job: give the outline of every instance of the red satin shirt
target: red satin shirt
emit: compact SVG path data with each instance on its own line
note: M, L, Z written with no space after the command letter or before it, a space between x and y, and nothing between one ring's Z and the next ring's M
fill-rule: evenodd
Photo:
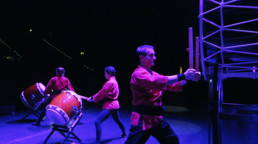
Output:
M140 66L134 70L134 71L131 76L131 82L130 80L132 95L132 105L135 106L143 105L152 106L162 106L162 91L169 91L180 92L182 91L182 87L181 87L179 82L177 82L169 86L167 86L168 78L168 76L161 75L154 71L149 71L144 68ZM151 128L159 124L163 118L163 116L162 115L156 116L143 114L142 116L143 122L143 130L146 130ZM136 112L132 112L131 117L131 124L133 125L137 125L140 117L140 114Z
M103 107L101 108L110 110L119 109L120 107L118 99L119 93L119 87L117 82L115 76L111 76L103 86L101 90L99 90L99 92L94 95L93 94L93 99L95 103L100 102L98 101L104 100Z
M43 93L47 94L51 94L51 97L49 98L54 99L56 95L59 95L54 93L52 95L51 92L56 92L54 91L58 92L64 90L69 90L74 91L74 88L73 88L69 79L63 76L54 76L56 77L52 77L49 81L45 89L45 92Z

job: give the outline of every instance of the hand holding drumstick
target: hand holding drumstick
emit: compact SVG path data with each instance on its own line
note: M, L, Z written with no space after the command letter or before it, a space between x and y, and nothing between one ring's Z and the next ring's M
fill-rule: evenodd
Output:
M194 73L194 78L192 80L197 82L198 81L201 79L201 72L199 70L199 37L195 37L195 69L196 71ZM189 67L191 70L194 66L194 58L193 43L193 32L192 27L190 27L188 28L189 38L189 48L186 49L189 54Z
M184 71L184 73L186 80L189 80L196 81L196 82L200 80L201 76L201 72L198 71L194 69L187 69L185 73Z
M200 80L201 78L201 72L197 71L196 73L195 71L195 76L193 80L194 81L196 82Z

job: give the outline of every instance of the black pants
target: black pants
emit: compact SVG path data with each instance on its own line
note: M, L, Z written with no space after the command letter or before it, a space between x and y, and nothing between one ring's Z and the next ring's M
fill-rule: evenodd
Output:
M130 133L125 143L126 144L145 144L148 139L151 135L158 140L160 144L179 144L179 140L176 134L165 120L161 120L163 121L158 125L148 130L144 131L142 129L142 120L140 120L137 126L131 126Z
M102 130L101 123L107 119L111 114L114 120L118 125L120 128L122 132L122 134L126 135L125 134L125 129L123 124L119 116L119 111L117 110L111 110L103 109L98 115L96 121L95 120L96 132L96 141L100 141Z
M46 114L46 107L49 103L50 105L51 99L49 98L43 103L42 103L40 107L42 110L38 119L36 123L39 124L40 124L40 123L45 116Z

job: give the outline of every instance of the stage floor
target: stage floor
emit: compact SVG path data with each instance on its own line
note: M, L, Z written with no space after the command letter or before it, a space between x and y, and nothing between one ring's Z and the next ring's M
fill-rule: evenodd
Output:
M37 117L32 114L23 121L20 120L30 111L20 111L13 114L9 114L0 116L0 144L42 144L50 133L52 129L51 122L48 118L44 120L41 124L43 126L33 126L32 124L36 121ZM171 107L177 110L172 112L171 111L166 113L165 118L171 126L178 136L181 144L209 144L209 119L208 115L205 111L201 112L193 112L187 111L187 108L177 107ZM223 144L232 144L230 143L239 144L247 143L250 144L257 144L258 139L257 136L258 128L257 124L249 124L244 126L239 127L239 124L235 122L224 122L225 128L223 128L223 134L225 135L223 140ZM101 107L88 107L83 109L83 115L80 121L81 124L76 126L73 131L82 141L80 144L94 144L95 140L95 126L94 121L97 115L101 111ZM120 138L121 132L119 128L113 120L111 116L107 120L102 123L102 136L101 143L106 144L123 144L127 138ZM126 129L127 135L129 134L130 122L130 110L121 108L120 111L120 116L124 124ZM47 142L47 144L54 144L63 143L65 138L56 130L52 135ZM159 144L152 136L145 144ZM75 144L80 143L75 141L67 141L64 143L68 144L72 143ZM243 135L240 137L238 136Z

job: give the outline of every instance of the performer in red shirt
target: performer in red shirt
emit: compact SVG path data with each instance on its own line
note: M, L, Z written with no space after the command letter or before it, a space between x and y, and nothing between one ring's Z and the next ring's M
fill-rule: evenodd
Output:
M103 110L99 113L95 122L96 130L96 143L100 143L102 129L101 127L101 123L104 121L111 115L120 128L122 132L122 137L125 137L126 135L124 126L119 116L119 112L118 110L120 107L118 99L119 93L119 89L117 81L115 77L116 73L116 71L114 67L112 66L107 66L109 67L105 67L104 71L107 81L103 86L101 90L99 90L99 92L92 96L88 98L85 99L88 101L97 103L102 100L104 101L103 106Z
M39 126L41 121L44 117L46 113L46 109L45 108L57 95L61 93L61 91L66 90L74 91L74 89L72 85L71 84L70 80L68 78L64 76L65 74L65 69L61 67L57 67L59 68L56 68L56 76L52 77L49 81L45 89L45 91L44 93L47 98L46 102L43 103L41 107L43 107L43 111L41 113L39 118L35 124L32 124L38 126Z
M178 144L179 141L177 136L167 122L163 119L162 112L163 114L162 99L162 91L167 91L182 92L182 86L188 82L185 80L195 80L200 78L200 72L198 72L194 69L189 69L185 72L177 75L165 76L151 70L151 69L155 64L156 57L155 54L154 47L150 45L142 45L137 48L137 53L140 60L140 64L134 71L131 76L131 82L130 80L132 95L132 101L133 109L131 115L131 126L130 133L125 143L128 144L144 144L148 139L151 135L157 139L160 143L165 144Z

